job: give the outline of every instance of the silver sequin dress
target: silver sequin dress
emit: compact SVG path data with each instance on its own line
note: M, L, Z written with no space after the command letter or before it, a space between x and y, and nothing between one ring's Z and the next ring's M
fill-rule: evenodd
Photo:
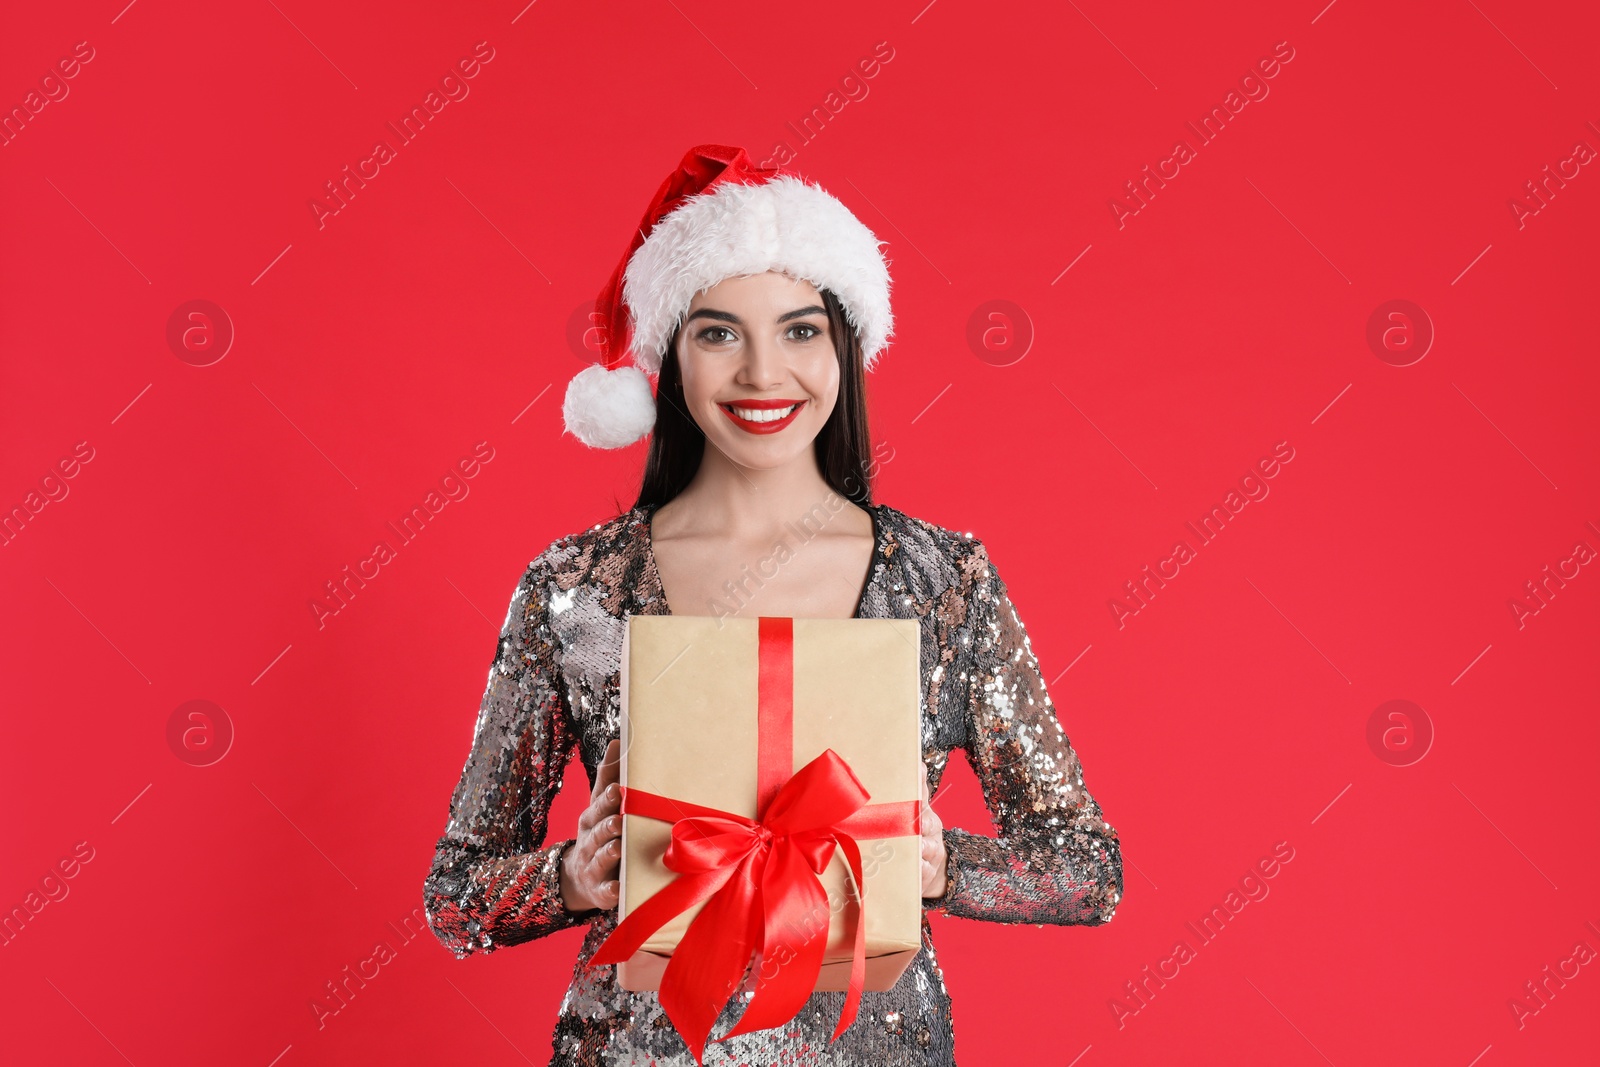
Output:
M800 1015L783 1027L715 1040L736 1022L752 984L729 1000L704 1051L706 1065L947 1065L955 1063L951 1003L934 951L926 911L1000 923L1099 925L1112 919L1123 888L1120 842L1084 782L1078 758L1058 720L1022 623L982 542L878 503L870 508L877 547L856 617L918 619L921 625L922 741L931 790L936 794L950 751L963 749L978 777L999 837L945 827L948 885L944 898L924 900L923 949L891 991L864 992L854 1026L829 1045L845 993L815 992ZM530 564L514 592L478 714L471 746L424 889L424 907L435 935L460 958L526 942L572 926L588 925L552 1039L554 1065L690 1065L694 1061L653 993L619 989L614 966L585 967L617 922L615 909L572 914L559 898L559 862L571 838L547 842L548 811L575 745L592 784L609 741L619 735L619 670L624 621L631 614L669 614L650 541L650 508L641 506L553 543Z

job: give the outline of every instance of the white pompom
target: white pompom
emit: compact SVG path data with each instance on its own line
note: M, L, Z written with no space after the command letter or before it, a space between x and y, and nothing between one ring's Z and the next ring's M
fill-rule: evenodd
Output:
M590 448L613 449L625 447L645 436L654 427L656 407L649 380L638 367L630 365L611 371L599 364L593 364L576 375L570 382L565 395L563 414L566 429Z

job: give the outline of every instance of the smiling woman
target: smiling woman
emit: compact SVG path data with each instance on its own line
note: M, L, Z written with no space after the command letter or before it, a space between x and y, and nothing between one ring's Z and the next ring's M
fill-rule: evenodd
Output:
M795 281L775 272L725 281L716 287L717 297L708 292L696 297L687 321L690 350L721 362L725 370L745 356L745 363L768 355L768 345L755 335L768 329L762 318L784 304L809 300L814 302L778 314L772 323L778 334L771 341L771 358L778 362L799 355L809 371L817 371L815 355L822 351L826 363L833 364L834 352L825 317L827 313L809 283ZM726 382L728 397L714 401L740 431L763 435L777 433L792 424L809 402L808 413L817 411L817 405L805 396L763 398L741 394L744 390L736 383ZM748 324L738 314L710 306L712 301L725 302L729 299L752 306L752 322ZM727 324L696 328L697 319ZM699 377L716 377L714 370ZM802 321L812 315L819 321Z
M758 984L758 965L720 1011L705 1064L949 1065L955 1062L951 999L935 956L927 912L1001 923L1100 925L1112 919L1123 890L1120 839L1084 783L1081 764L1060 723L1019 615L982 541L875 502L864 381L892 333L887 266L875 237L838 201L818 187L752 164L742 149L711 145L693 149L660 189L596 309L607 328L602 362L574 378L562 409L568 430L591 447L618 448L650 435L639 499L629 511L553 542L530 563L512 598L460 780L424 891L429 922L441 941L461 958L588 925L552 1039L553 1065L701 1062L676 1030L658 992L623 989L613 965L590 962L618 925L620 835L619 750L622 644L628 618L711 604L799 526L808 534L736 608L748 616L917 620L920 671L922 949L890 989L862 991L854 1021L835 1038L846 991L814 991L787 1023L728 1036ZM999 837L943 826L929 800L957 748L976 772ZM547 843L548 811L575 749L592 789L573 836Z

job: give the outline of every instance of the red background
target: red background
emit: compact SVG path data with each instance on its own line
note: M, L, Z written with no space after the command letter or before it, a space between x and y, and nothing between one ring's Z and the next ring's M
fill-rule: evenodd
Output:
M1095 795L1124 840L1126 899L1107 927L1046 929L935 919L963 1063L1569 1064L1596 1061L1600 969L1589 963L1520 1023L1508 1003L1583 943L1600 951L1594 757L1600 577L1585 567L1522 625L1507 603L1582 541L1599 550L1592 315L1600 177L1589 164L1520 225L1508 203L1581 142L1600 149L1592 7L1509 3L1133 5L810 4L760 17L723 0L631 5L109 3L16 7L0 37L0 106L16 107L80 40L95 56L0 152L3 254L0 506L19 507L79 441L94 455L0 550L5 720L0 908L19 907L80 841L94 856L0 951L0 1018L14 1063L543 1063L580 932L458 963L429 936L403 942L463 759L506 604L524 565L548 543L632 504L644 448L597 454L560 432L560 392L581 363L568 324L607 279L649 194L692 143L746 144L759 160L779 141L889 245L899 331L870 385L875 438L892 444L878 499L985 539L1014 595ZM1120 629L1107 603L1282 440L1295 450L1269 489ZM482 440L495 457L415 543L320 629L308 604ZM320 228L309 203L482 40L495 51L458 100ZM1256 100L1120 228L1109 203L1283 41L1294 52ZM1414 301L1437 332L1420 362L1394 367L1366 344L1368 318L1389 299ZM166 735L175 708L197 698L217 704L236 735L224 759L203 768L179 760ZM176 308L211 300L237 331L226 357L206 367L180 360L165 335ZM1366 739L1373 711L1391 699L1418 704L1435 737L1421 761L1394 767ZM1034 339L1017 363L968 346L969 322L992 299L1018 304ZM1209 945L1188 930L1282 841L1294 857ZM396 958L320 1030L311 1000L382 939ZM808 142L791 129L882 43L893 55ZM1196 956L1120 1025L1110 1003L1182 938ZM961 767L936 802L948 822L990 831L973 777ZM568 836L585 791L575 763L551 826Z

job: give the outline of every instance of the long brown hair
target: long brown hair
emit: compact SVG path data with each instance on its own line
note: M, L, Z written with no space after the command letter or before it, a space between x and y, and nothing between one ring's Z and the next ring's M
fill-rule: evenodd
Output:
M872 452L867 412L864 362L859 337L848 321L843 305L829 289L819 289L828 317L840 370L838 397L830 417L813 442L822 478L840 495L862 507L872 506L872 492L868 460ZM686 409L676 352L681 322L669 343L658 378L656 412L641 488L634 507L659 507L677 496L691 482L702 460L707 438Z

